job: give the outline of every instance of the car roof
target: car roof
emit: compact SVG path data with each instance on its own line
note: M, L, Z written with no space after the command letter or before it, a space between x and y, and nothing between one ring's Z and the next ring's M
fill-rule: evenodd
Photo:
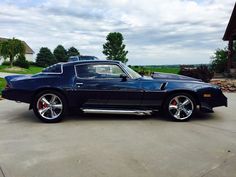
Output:
M94 57L98 58L96 56L88 55L75 55L71 56L68 58L73 57Z
M121 61L113 60L82 60L78 61L74 61L63 63L63 65L70 66L76 65L79 64L95 64L104 63L108 64L106 63L113 64L119 64L120 62Z

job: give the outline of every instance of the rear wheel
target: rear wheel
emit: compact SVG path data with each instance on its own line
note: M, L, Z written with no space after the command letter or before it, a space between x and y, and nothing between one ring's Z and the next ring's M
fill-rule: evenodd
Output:
M44 122L53 123L61 121L63 119L65 112L65 99L63 95L58 92L54 91L46 91L39 93L35 98L33 105L33 109L35 114L40 120Z
M186 121L190 119L194 113L196 108L196 102L194 98L190 95L185 93L178 93L168 97L164 105L164 110L166 115L173 120L178 121Z

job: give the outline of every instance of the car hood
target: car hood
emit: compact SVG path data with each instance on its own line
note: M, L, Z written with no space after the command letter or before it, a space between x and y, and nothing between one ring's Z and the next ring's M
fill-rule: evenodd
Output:
M181 75L175 74L171 74L156 72L155 71L152 75L152 78L155 79L162 79L177 80L182 80L193 81L197 81L202 82L202 80L194 78Z

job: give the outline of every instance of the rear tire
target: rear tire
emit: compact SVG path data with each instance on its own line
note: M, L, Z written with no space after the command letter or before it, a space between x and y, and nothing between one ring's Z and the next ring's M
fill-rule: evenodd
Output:
M194 97L189 94L185 93L175 93L177 94L170 95L166 100L163 107L164 112L166 116L172 120L177 121L186 121L190 120L196 109L196 102L194 98Z
M37 94L33 102L33 110L35 115L42 121L48 123L53 123L60 122L64 117L66 110L66 104L65 97L60 93L56 91L52 91L48 90L49 91L44 91Z

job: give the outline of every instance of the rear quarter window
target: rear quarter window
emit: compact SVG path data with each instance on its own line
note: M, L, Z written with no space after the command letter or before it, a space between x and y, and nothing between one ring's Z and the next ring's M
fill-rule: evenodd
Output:
M62 64L56 64L51 66L50 66L46 68L41 72L45 73L53 73L58 74L62 73Z

